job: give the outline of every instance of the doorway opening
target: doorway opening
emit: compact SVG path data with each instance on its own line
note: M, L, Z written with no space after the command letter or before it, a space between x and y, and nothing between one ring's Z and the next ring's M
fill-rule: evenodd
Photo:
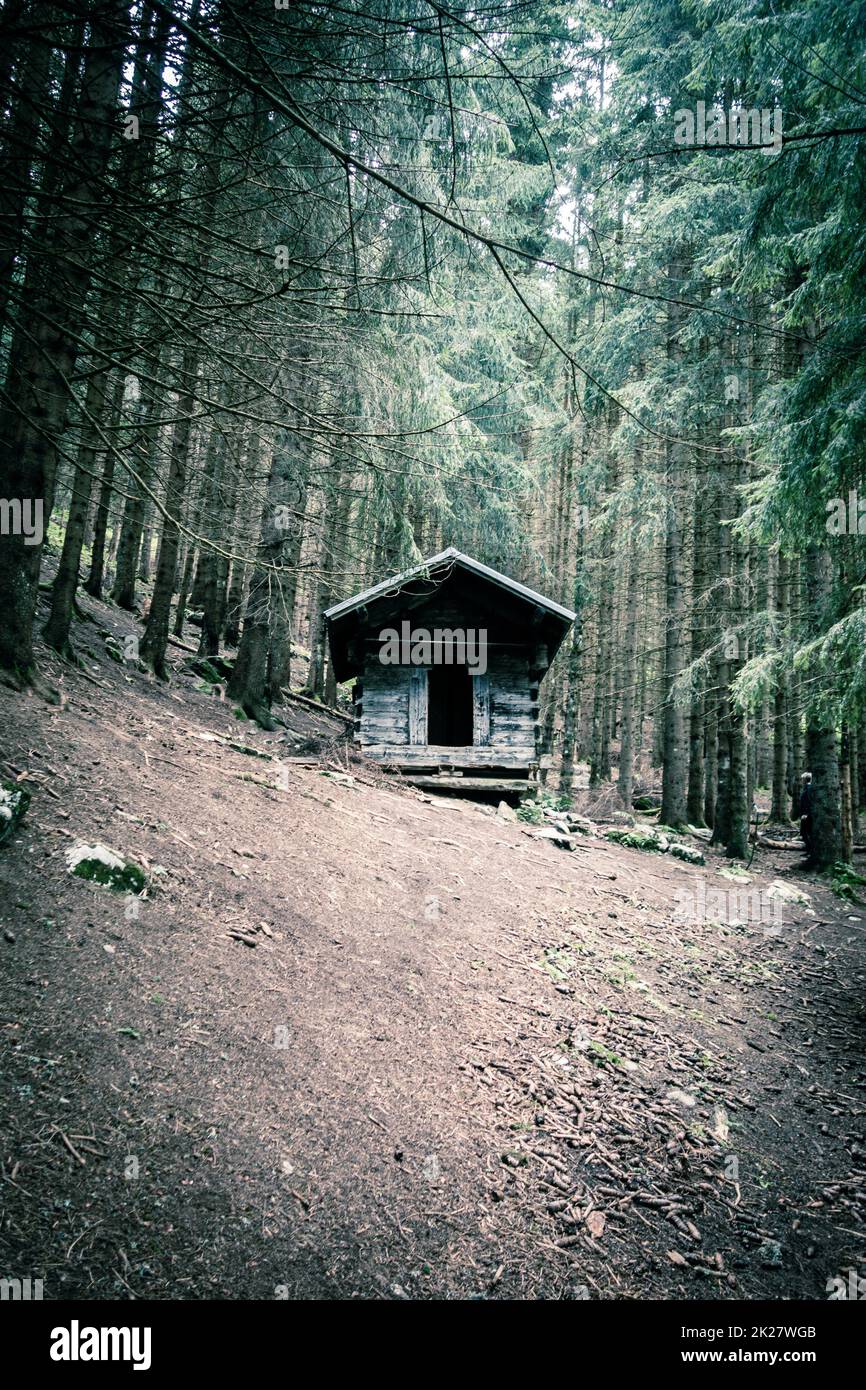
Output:
M428 669L428 745L452 747L473 746L473 691L472 678L466 665L437 665Z

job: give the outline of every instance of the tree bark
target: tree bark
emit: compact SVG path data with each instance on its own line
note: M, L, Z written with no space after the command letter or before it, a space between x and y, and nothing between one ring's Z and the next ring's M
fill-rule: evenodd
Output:
M195 397L194 393L198 361L198 346L185 349L178 376L182 384L177 404L177 420L173 429L169 472L165 498L166 513L161 535L153 594L140 649L140 659L159 679L167 679L166 653L169 634L171 606L176 581L181 519L183 511Z
M779 669L774 697L772 797L770 819L775 822L787 823L788 819L787 772L787 751L788 685L786 668ZM788 617L788 558L780 549L777 558L776 583L776 616L778 631L777 641L781 646L787 629Z
M0 589L6 596L6 610L0 630L0 665L16 685L37 683L33 650L33 624L36 608L43 539L51 515L58 453L70 403L69 388L79 351L77 336L91 280L90 242L94 234L91 209L102 206L101 183L116 134L117 96L123 56L129 33L127 7L116 0L111 5L94 5L70 150L60 188L46 253L52 271L36 291L37 303L30 306L31 337L14 345L17 359L10 363L10 377L16 384L15 397L0 411L0 493L4 498L27 499L42 506L43 535L32 545L24 535L0 536Z

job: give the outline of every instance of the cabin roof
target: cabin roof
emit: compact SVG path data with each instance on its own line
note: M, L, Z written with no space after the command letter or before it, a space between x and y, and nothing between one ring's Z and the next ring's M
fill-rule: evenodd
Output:
M357 669L358 664L349 654L349 644L352 628L357 632L359 623L364 624L368 616L363 611L375 604L377 618L387 611L389 598L397 604L405 589L417 580L430 580L437 588L460 571L482 584L503 591L512 603L540 617L551 659L575 618L576 613L451 546L414 566L336 604L325 611L336 678L343 681Z
M425 576L427 572L445 565L452 565L466 570L509 592L533 607L541 607L558 616L568 624L574 621L576 613L452 547L443 551L398 574L327 609L325 615L329 622L367 604L373 599L391 594L396 597L406 584L416 578Z

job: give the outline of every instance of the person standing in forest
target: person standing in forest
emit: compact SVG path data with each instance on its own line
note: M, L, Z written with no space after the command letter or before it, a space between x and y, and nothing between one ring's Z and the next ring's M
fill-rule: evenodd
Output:
M799 803L800 825L800 833L806 849L806 863L811 866L814 856L813 831L813 811L814 793L812 783L812 775L809 771L802 775L802 784Z

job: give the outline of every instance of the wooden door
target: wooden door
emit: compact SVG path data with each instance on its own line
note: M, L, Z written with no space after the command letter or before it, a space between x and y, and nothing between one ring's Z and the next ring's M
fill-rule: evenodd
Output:
M427 745L428 714L428 693L427 670L419 667L412 667L410 671L409 700L409 745Z

